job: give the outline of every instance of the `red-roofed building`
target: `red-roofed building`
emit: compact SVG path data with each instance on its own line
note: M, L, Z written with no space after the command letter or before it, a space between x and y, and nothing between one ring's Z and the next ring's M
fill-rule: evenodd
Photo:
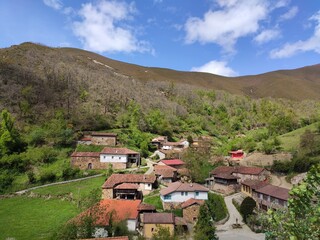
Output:
M150 192L156 184L156 175L130 174L112 174L105 182L102 187L102 195L104 199L112 199L116 198L121 199L138 199L142 198L143 194L146 194Z
M167 165L155 165L154 168L154 172L158 179L158 180L166 183L170 183L176 181L177 179L177 169L174 168Z
M245 157L245 154L243 150L238 150L234 151L230 151L229 153L230 155L230 159L235 161L239 161Z
M174 233L175 219L173 213L145 213L143 216L142 222L143 226L143 236L148 239L152 239L153 234L157 232L157 230L160 226L164 228L168 228L171 235L175 234Z
M166 165L174 168L179 169L183 168L185 166L185 162L180 159L164 159L160 161L159 164L160 165Z
M109 235L105 229L106 226L109 226L110 219L115 222L127 221L126 222L129 231L135 231L138 226L138 215L139 217L138 207L142 200L124 200L108 199L104 199L106 200L101 200L98 204L90 208L82 213L73 220L80 224L84 216L91 216L94 222L96 229L94 236L97 237L106 237Z
M78 168L83 169L106 169L109 167L110 163L114 169L125 169L129 167L134 167L140 165L140 155L139 153L126 148L114 148L106 147L100 152L74 152L71 156L71 165Z
M200 206L204 204L206 202L203 200L191 198L180 205L183 210L183 217L186 221L190 223L194 223L197 221L199 213Z

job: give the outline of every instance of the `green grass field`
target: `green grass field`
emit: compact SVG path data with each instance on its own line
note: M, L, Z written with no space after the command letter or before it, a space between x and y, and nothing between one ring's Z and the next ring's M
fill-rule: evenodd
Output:
M79 212L75 205L69 202L53 199L48 200L37 198L15 197L0 200L0 239L3 240L8 238L17 240L44 239L49 239L54 233L57 230L68 220L76 216Z
M32 190L32 192L43 195L47 195L49 194L54 196L58 196L69 195L71 192L74 199L79 199L84 196L88 195L91 191L97 188L101 188L101 187L105 181L105 176L102 176L98 177L85 180L58 185L41 188L34 190Z
M150 204L155 206L157 210L163 210L162 202L159 195L154 195L156 196L145 197L144 200L145 203Z
M317 129L317 125L320 123L315 123L310 125L309 125L295 130L291 132L279 136L279 140L281 141L281 147L282 147L284 151L291 151L297 149L298 145L299 147L300 139L301 135L307 130L314 131Z

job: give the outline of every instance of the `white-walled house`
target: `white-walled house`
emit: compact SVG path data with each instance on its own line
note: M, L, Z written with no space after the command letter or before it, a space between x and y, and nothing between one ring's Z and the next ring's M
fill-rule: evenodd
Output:
M188 200L191 198L195 199L206 200L208 199L208 195L209 189L199 184L195 183L187 183L175 182L170 184L167 188L161 190L160 193L160 197L162 201L163 205L165 209L169 209L173 207L175 207Z

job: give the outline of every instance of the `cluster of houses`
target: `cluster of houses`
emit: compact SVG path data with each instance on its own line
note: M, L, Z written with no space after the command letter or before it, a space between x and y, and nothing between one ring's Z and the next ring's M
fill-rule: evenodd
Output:
M189 174L182 159L176 158L174 159L164 159L153 165L153 174L112 174L102 186L102 199L99 204L99 216L95 221L96 228L95 237L107 237L106 227L113 221L125 221L129 230L138 232L148 239L161 227L167 227L172 235L178 226L186 230L196 222L198 217L200 206L204 204L210 190L224 194L228 194L240 191L244 194L253 198L261 209L286 207L289 194L289 190L269 184L270 173L265 168L238 166L220 166L211 171L205 185L178 180L180 176ZM92 133L91 136L86 136L80 140L82 144L94 144L107 146L100 152L74 152L71 156L71 164L82 169L107 169L111 164L114 169L122 169L140 165L140 157L139 153L126 148L117 148L116 135L107 133ZM189 143L183 139L177 143L168 142L166 137L161 136L152 140L152 143L162 150L180 150L188 147ZM157 212L155 206L143 202L145 196L150 194L156 189L160 189L159 193L164 212ZM237 159L243 159L243 152L235 151L231 157ZM183 217L177 217L169 210L182 209ZM91 214L89 209L80 216ZM205 145L197 145L201 147L208 147Z

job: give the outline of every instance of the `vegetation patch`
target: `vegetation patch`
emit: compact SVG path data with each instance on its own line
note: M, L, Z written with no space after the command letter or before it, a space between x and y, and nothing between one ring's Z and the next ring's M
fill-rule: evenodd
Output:
M163 210L163 207L161 199L159 195L153 195L155 196L150 196L149 198L149 196L144 198L144 202L148 204L154 205L155 206L157 210Z

